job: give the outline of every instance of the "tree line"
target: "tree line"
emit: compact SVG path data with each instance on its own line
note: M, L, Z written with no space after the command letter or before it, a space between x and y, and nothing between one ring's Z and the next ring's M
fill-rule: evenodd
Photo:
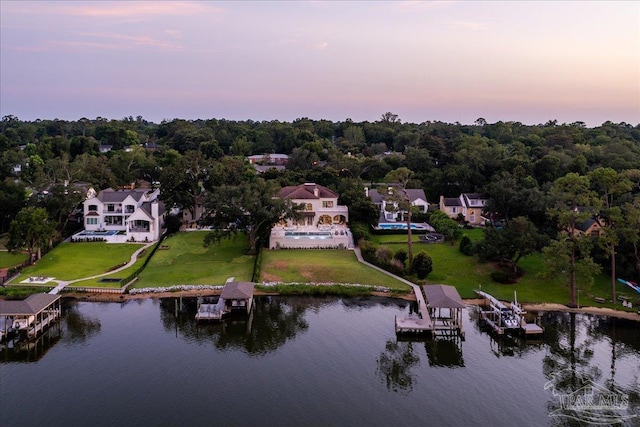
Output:
M588 259L608 270L638 277L640 270L637 233L640 186L640 125L608 122L590 129L582 122L560 124L554 120L530 126L517 122L489 123L481 118L470 125L440 122L404 123L394 113L386 113L374 122L312 120L304 117L293 121L170 120L152 124L140 116L116 120L83 118L77 121L53 120L23 121L14 116L4 116L0 122L0 232L7 232L21 210L28 207L43 208L60 236L65 233L69 214L84 196L68 189L70 183L85 182L97 189L123 187L141 179L162 188L162 197L168 206L178 206L193 212L209 193L209 208L221 200L215 194L251 194L250 189L238 190L243 184L272 192L283 186L315 181L340 193L342 203L349 205L352 222L373 223L378 215L364 195L361 187L383 182L399 170L408 170L411 178L402 184L407 188L423 188L430 203L437 204L440 196L456 197L463 192L484 193L489 199L488 213L507 230L511 226L529 230L531 226L546 239L536 240L536 248L553 248L549 242L563 240L558 231L573 230L589 218L600 218L606 233L596 241L589 237L590 246L572 240L568 263ZM285 171L271 170L258 175L244 157L264 153L288 154L290 160ZM485 246L481 253L494 258L518 260L527 250L518 251L504 238L493 235L485 241L502 241L504 248Z

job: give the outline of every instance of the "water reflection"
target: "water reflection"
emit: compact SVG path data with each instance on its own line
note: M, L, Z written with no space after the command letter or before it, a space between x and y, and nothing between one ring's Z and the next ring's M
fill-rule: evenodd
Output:
M418 374L411 372L411 369L419 364L420 360L414 349L416 343L409 341L387 340L384 351L380 355L377 361L377 372L385 384L388 390L405 394L409 394L412 390Z
M249 317L233 317L222 322L196 322L195 317L197 306L195 299L184 299L176 317L176 299L172 298L161 300L161 320L166 330L175 330L177 335L190 342L211 343L220 350L239 349L250 355L263 355L279 348L302 332L306 331L309 326L305 318L306 311L318 311L322 306L335 303L337 298L328 298L298 297L294 298L274 297L262 297L254 299L254 306Z
M63 314L62 321L65 327L65 332L62 341L66 344L77 344L84 343L92 337L100 333L101 325L99 319L93 318L81 312L75 299L65 300L63 307Z
M77 300L65 297L62 301L62 315L60 319L50 325L43 334L35 339L28 339L24 337L16 336L0 345L0 359L4 362L37 362L52 348L59 343L71 345L84 343L90 338L100 333L100 321L83 314L78 307Z
M0 344L0 360L4 363L19 362L17 363L36 362L43 358L48 351L59 342L62 336L62 329L60 321L56 321L40 336L34 340L29 340L22 338L11 339Z

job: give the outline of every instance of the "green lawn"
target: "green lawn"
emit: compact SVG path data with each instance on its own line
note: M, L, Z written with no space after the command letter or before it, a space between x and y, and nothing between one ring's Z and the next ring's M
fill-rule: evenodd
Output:
M125 279L132 274L139 268L140 268L145 261L150 256L153 247L148 247L143 253L139 255L135 263L126 269L103 276L99 278L85 280L73 283L67 286L66 290L75 287L104 287L108 288L111 287L120 288L125 284L110 282L101 282L100 280L104 278L121 279Z
M25 253L12 253L5 251L0 251L0 268L10 268L21 264L29 259L29 255Z
M222 285L228 277L233 277L238 281L251 281L255 257L247 255L248 245L246 237L240 234L234 239L224 239L219 243L206 248L202 245L205 232L194 231L177 233L163 241L162 245L169 249L159 249L142 272L134 287L166 287L176 285L196 285L200 284L217 285Z
M323 282L380 285L395 290L406 291L410 289L407 285L369 267L359 263L353 251L339 250L290 250L263 250L262 255L260 281L296 282L303 283Z
M109 244L101 242L89 242L85 243L62 243L46 254L32 266L23 269L21 275L12 283L17 283L31 276L55 277L56 279L68 281L105 273L112 269L129 261L132 254L141 247L137 244Z
M27 253L10 253L6 251L6 246L9 240L8 233L0 235L0 268L10 268L18 265L28 260L29 256Z
M565 304L569 303L569 289L565 278L556 278L552 280L542 278L539 273L543 270L542 258L541 254L534 254L524 258L519 262L519 266L525 271L525 275L515 284L506 285L494 282L490 275L496 269L492 263L479 263L476 257L467 257L458 251L459 240L454 244L429 244L417 243L419 238L413 235L413 248L414 256L422 250L430 255L433 261L433 271L428 277L428 282L434 284L445 284L455 286L463 298L475 298L474 290L480 288L502 300L512 300L515 290L519 301L532 303L541 302L551 302ZM594 277L594 285L588 286L579 284L581 305L602 305L594 303L594 297L610 298L610 277L604 274ZM371 235L372 241L390 247L394 252L401 248L407 250L406 235ZM462 231L475 242L483 238L483 230L478 228ZM640 295L629 289L625 289L623 285L618 285L618 292L631 297L640 303ZM603 305L613 307L612 303ZM619 303L615 308L622 308Z

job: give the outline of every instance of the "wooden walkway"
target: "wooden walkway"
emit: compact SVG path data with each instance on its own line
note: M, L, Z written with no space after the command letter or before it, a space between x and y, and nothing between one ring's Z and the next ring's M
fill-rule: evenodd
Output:
M396 279L410 286L413 290L418 306L418 312L421 317L411 316L401 319L395 318L395 326L396 332L406 332L421 333L433 331L434 325L428 312L425 299L420 286L413 283L405 279L395 275L379 267L369 263L364 260L359 248L356 247L351 250L353 250L359 262Z

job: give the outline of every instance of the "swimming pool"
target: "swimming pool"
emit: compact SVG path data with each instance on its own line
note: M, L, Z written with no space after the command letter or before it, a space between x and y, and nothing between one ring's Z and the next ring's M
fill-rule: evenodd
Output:
M331 239L333 234L329 231L324 232L322 231L315 232L311 231L307 232L291 231L286 231L284 235L286 239Z
M377 228L384 230L407 230L407 223L380 223ZM429 228L422 224L418 224L412 223L410 228L413 230L429 230Z
M117 234L119 232L116 230L105 230L101 231L95 230L94 231L90 230L83 230L83 231L75 235L78 236L112 236Z

